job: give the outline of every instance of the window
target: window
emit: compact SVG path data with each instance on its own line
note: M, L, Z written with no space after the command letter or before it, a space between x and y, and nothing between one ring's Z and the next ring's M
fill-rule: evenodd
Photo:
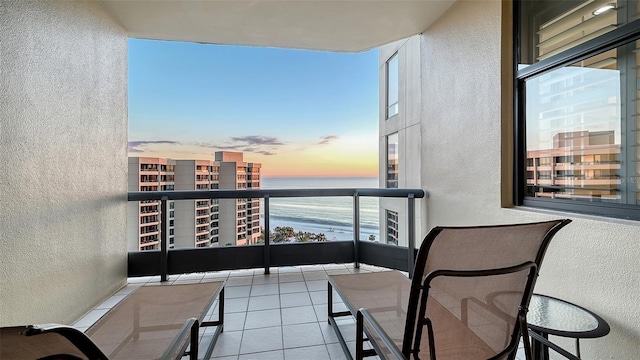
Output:
M391 244L398 245L398 213L394 211L386 210L387 226L387 244Z
M516 200L518 204L607 216L640 220L640 119L640 21L638 17L640 4L637 0L621 1L517 2L516 10L517 18L515 33L519 33L516 78L516 108L521 110L516 114L516 149L518 149L516 169Z
M398 73L398 54L396 53L387 61L386 66L386 79L387 83L386 92L386 118L388 119L398 114L398 96L399 92Z
M386 174L386 188L398 188L398 132L387 136L387 158L386 165L387 169Z

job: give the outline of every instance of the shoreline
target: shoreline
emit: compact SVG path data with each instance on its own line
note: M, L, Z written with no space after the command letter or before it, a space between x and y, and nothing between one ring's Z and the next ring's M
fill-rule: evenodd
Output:
M292 227L297 232L299 231L313 233L317 234L322 233L326 236L328 241L353 240L353 230L351 227L343 226L332 226L328 225L302 221L298 221L286 219L281 219L276 216L271 216L270 221L270 231L273 231L278 226L282 227L287 226ZM379 233L379 227L361 226L360 231L360 240L368 240L369 236L373 234L376 238L376 240L380 240ZM262 226L264 226L264 222L262 222Z

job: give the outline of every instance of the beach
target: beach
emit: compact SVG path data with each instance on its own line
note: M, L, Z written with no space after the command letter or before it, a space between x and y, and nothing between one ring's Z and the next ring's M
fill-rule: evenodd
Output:
M270 200L270 227L271 231L278 226L290 226L296 231L316 233L324 233L329 241L336 240L353 240L353 197L313 197L311 198L275 198ZM378 188L378 178L263 178L262 188L269 189L301 189L324 188ZM368 240L370 235L374 235L379 240L379 203L377 198L360 198L360 240ZM264 226L264 217L261 222Z

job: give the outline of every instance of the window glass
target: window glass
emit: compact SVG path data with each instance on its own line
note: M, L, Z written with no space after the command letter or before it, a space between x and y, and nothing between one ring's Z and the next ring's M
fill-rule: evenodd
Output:
M387 136L387 161L386 188L398 188L398 137L398 133L395 133Z
M390 118L393 116L398 114L398 96L399 92L398 83L398 57L395 53L387 62L386 68L387 80L387 96L386 100L387 110L386 119Z
M618 48L598 54L580 62L553 70L526 81L526 120L527 168L527 196L560 199L582 200L626 204L639 204L638 182L640 153L640 123L638 119L639 49L637 41Z

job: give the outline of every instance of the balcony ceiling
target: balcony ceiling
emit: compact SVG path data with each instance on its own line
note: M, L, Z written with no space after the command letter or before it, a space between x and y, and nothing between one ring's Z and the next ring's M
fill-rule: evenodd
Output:
M455 0L415 0L411 1L393 0L374 1L370 0L281 0L236 0L186 1L172 0L164 1L132 0L126 1L96 0L128 31L129 37L162 40L171 40L219 44L262 46L345 52L357 52L366 50L422 32L452 4Z

